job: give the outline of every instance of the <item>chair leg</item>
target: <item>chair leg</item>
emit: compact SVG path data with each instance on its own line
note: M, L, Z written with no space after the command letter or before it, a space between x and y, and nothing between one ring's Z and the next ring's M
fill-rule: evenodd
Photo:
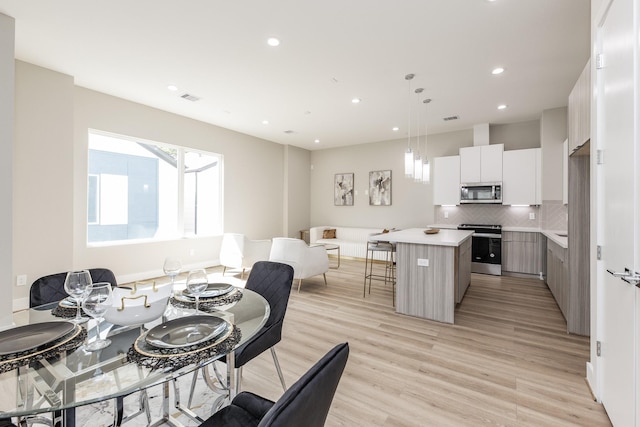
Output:
M243 280L245 271L245 268L242 268L241 276L241 280Z
M373 263L374 261L373 252L367 248L365 259L365 273L363 291L363 297L366 297L367 279L369 280L369 294L370 294L372 274ZM371 258L368 256L371 255Z
M284 391L286 391L287 390L283 375L281 369L274 347L271 347L270 349L279 378Z
M223 266L223 277L226 271L226 266Z
M302 279L300 277L298 280L298 288L297 290L299 294Z
M242 367L238 367L240 368L235 368L235 372L234 373L236 377L235 382L235 395L237 396L240 392L241 388L242 374Z
M325 286L328 286L327 282L326 275L327 274L323 273L324 283L325 281Z

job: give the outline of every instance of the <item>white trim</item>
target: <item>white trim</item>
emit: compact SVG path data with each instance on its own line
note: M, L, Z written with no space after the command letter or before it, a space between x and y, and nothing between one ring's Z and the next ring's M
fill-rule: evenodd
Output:
M126 275L117 276L116 280L119 285L139 281L147 280L166 276L161 268L157 270L150 270L150 271L134 273ZM187 272L194 269L207 268L221 265L218 259L211 261L205 261L188 264L183 264L182 273Z
M13 300L13 304L12 311L15 312L28 309L29 307L29 298L25 297L26 298L18 298Z

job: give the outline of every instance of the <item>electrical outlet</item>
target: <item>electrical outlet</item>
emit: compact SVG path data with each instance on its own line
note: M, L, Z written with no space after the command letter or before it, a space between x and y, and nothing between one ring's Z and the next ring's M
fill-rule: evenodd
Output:
M429 266L429 259L424 259L418 258L417 260L417 264L418 266L427 267Z
M195 255L195 251L194 249L190 249L189 254L191 255L189 256L193 256Z
M27 283L27 275L18 275L16 278L16 285L19 286L25 286Z
M449 212L445 211L444 213L444 217L445 219L449 218Z
M535 218L535 214L536 213L532 212L530 213L529 214L529 219L531 220L535 220L536 216Z

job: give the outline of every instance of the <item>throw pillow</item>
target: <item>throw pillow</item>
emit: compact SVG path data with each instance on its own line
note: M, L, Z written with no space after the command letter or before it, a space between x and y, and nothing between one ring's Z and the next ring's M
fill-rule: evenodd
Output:
M336 238L336 229L327 229L323 231L323 239L332 239Z

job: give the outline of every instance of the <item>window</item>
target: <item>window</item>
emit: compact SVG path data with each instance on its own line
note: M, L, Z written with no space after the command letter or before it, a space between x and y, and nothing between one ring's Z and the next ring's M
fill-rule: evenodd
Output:
M222 198L221 193L222 155L121 136L89 131L88 173L87 234L89 243L113 242L146 239L165 239L220 234L222 229Z

